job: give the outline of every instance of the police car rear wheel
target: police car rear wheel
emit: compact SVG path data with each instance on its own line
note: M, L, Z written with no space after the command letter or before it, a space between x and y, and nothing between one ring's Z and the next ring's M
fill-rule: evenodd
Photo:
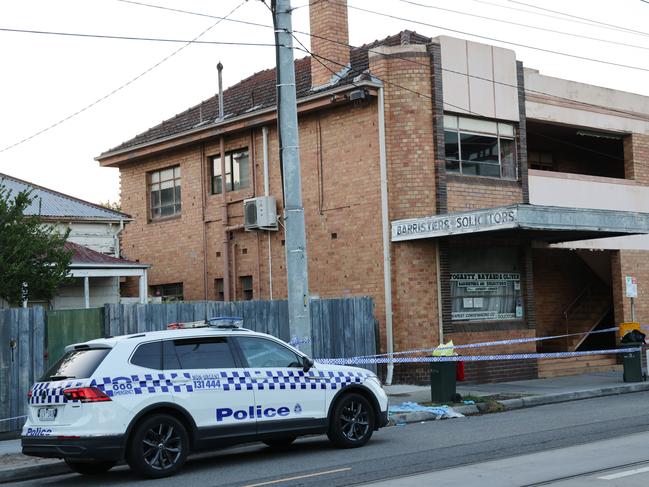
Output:
M65 459L66 464L74 471L81 474L86 475L96 475L104 473L110 470L116 463L115 461L98 461L82 462L71 460Z
M375 416L372 406L366 398L359 394L351 393L343 396L336 404L330 422L328 436L335 446L342 448L351 448L363 446L369 441L375 428Z
M281 438L265 440L264 439L263 443L272 448L281 449L289 447L296 439L296 437L289 437L285 438Z
M131 469L142 475L151 478L160 478L175 474L182 466L186 459L189 445L187 432L182 423L172 416L161 414L157 414L143 420L135 429L126 458Z

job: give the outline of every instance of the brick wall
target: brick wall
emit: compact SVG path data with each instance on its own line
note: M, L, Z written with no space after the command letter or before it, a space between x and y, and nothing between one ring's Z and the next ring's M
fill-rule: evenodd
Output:
M448 212L466 211L470 210L503 206L524 202L523 191L520 182L478 177L460 176L448 174L446 178L447 180L447 186Z
M625 178L629 179L633 179L639 183L645 185L649 185L649 134L638 134L634 133L624 137L623 143L625 174Z
M630 298L625 297L625 276L631 276L636 277L638 285L638 297L635 301L636 315L636 320L644 324L649 321L649 251L643 250L622 250L612 252L612 272L615 321L617 323L632 321Z
M323 1L311 2L309 6L311 41L311 50L316 56L320 56L319 61L311 59L311 74L313 87L321 86L329 82L334 73L340 72L350 61L348 25L348 12L346 0L336 0L335 2Z

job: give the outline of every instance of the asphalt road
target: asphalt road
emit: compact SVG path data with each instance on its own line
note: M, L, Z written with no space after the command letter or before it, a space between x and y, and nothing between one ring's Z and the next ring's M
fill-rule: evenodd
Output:
M206 487L211 486L330 486L362 484L392 478L391 485L402 485L411 475L496 460L508 460L523 473L535 463L519 462L521 455L579 445L574 451L587 451L587 444L620 437L620 445L625 445L624 436L649 431L649 391L538 407L495 414L393 427L380 430L365 447L353 450L337 450L331 447L325 437L313 437L299 440L287 451L277 452L260 444L228 449L194 458L188 462L182 472L175 477L154 482L156 486ZM144 485L127 468L119 467L98 478L68 475L6 485L57 487L61 486ZM573 460L561 455L544 469L555 479L562 478L561 468ZM649 466L649 449L639 448L634 461L643 467L643 459ZM475 485L520 485L516 484L480 482ZM470 483L455 482L450 485L474 485ZM456 468L446 472L462 471Z

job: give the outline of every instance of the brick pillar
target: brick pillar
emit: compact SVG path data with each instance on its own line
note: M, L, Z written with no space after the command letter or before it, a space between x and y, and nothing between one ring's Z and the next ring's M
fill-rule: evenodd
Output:
M649 185L649 135L643 134L634 134L625 136L623 141L624 159L625 178L634 180L640 184Z
M347 0L338 0L334 1L312 1L309 7L310 14L311 51L317 58L311 60L311 67L312 89L329 83L332 77L350 63L350 57L347 4Z

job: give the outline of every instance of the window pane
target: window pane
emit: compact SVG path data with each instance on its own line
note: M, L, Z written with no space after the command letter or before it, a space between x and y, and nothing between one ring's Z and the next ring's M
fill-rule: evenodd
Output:
M501 176L500 171L500 166L497 164L480 163L482 164L476 164L477 175L486 176L499 178Z
M181 170L180 166L175 166L177 167L173 168L174 173L174 177L177 179L179 179L181 176Z
M169 169L162 170L160 173L160 177L161 181L165 181L173 179L173 168L169 168Z
M301 367L302 365L300 357L289 349L271 340L259 338L238 338L238 342L249 367L257 368L276 367Z
M467 118L459 117L459 129L474 132L486 133L496 135L497 133L497 123L492 121L482 120Z
M170 369L180 369L181 367L178 359L173 341L169 340L163 342L163 369L167 370Z
M449 115L444 115L444 121L443 121L445 130L446 129L457 129L458 127L458 118L457 116Z
M461 171L463 175L478 175L479 173L478 163L470 162L463 161L462 164L462 171Z
M447 160L446 163L446 171L450 173L460 173L460 163L457 161Z
M183 369L193 369L234 368L236 365L232 354L228 344L225 338L210 338L206 339L199 339L177 340L174 342L177 355Z
M504 139L500 138L500 154L502 169L502 178L515 179L517 178L516 170L515 145L513 140Z
M212 175L215 176L220 176L221 174L221 161L220 156L218 156L212 158Z
M232 191L233 187L232 186L232 177L230 172L226 172L226 191Z
M212 193L215 194L219 194L222 192L221 181L221 176L214 176L212 179Z
M151 203L150 203L152 208L158 207L160 204L160 195L159 191L152 191L151 194Z
M459 160L460 156L459 150L460 150L458 143L458 132L452 131L445 131L445 158L448 160Z
M102 361L112 349L92 349L76 350L65 353L46 373L40 381L50 381L52 376L64 376L77 379L87 378L91 376Z
M160 213L161 217L173 216L174 214L174 206L172 205L170 206L162 206L160 209Z
M161 369L162 365L162 342L159 341L151 343L146 343L139 346L133 355L131 363L139 366L154 369Z
M180 186L176 186L175 189L175 203L179 204L181 201L181 188Z
M249 187L250 183L250 178L249 159L247 150L241 152L233 154L233 170L235 174L235 189L245 188Z
M152 208L151 217L153 219L160 218L161 214L160 208Z
M151 183L155 183L159 182L160 178L160 173L156 171L156 172L151 173Z
M171 188L163 189L160 193L160 197L161 205L164 206L169 205L174 203L174 191L173 187L169 187Z
M467 161L499 163L497 138L488 136L460 133L461 152L462 160Z
M503 136L514 137L514 129L513 125L504 123L498 123L498 132L500 136Z

